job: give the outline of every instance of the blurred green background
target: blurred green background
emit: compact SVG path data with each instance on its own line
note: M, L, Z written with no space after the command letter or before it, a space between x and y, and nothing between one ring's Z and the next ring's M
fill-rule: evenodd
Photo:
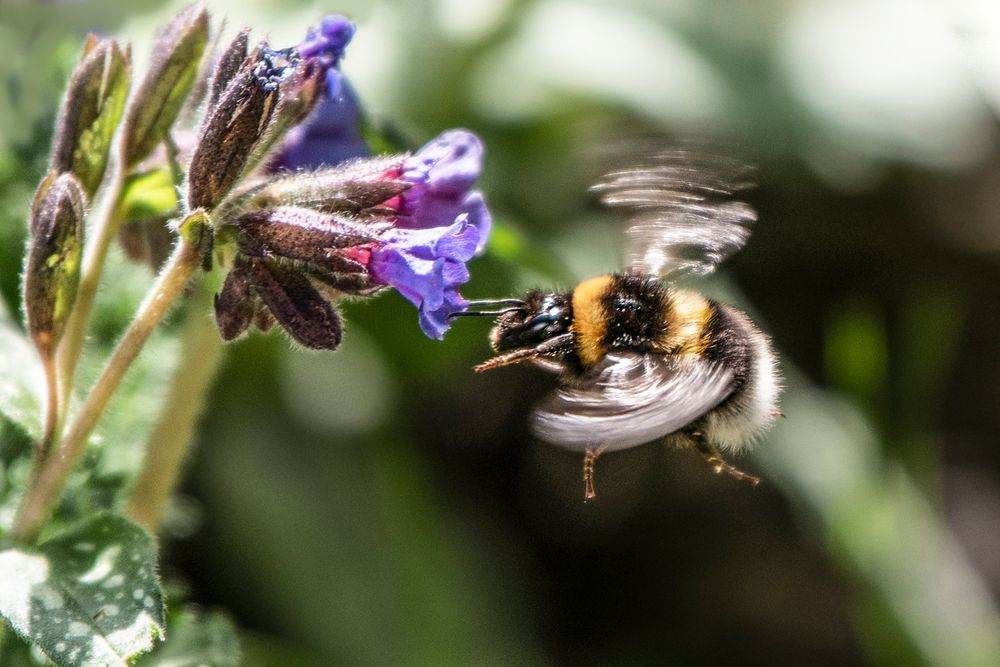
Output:
M583 504L579 457L533 442L525 426L532 404L554 385L552 377L526 367L475 375L470 368L489 354L486 321L460 320L442 343L421 336L413 309L396 293L343 306L348 327L341 350L327 355L295 350L281 334L253 334L228 348L171 521L161 570L166 578L186 582L196 602L228 611L244 632L247 664L849 664L1000 665L1000 151L1000 7L986 0L941 4L892 0L653 1L517 0L334 3L220 0L205 3L231 30L248 24L276 44L292 44L325 13L345 13L359 25L343 66L374 123L417 146L447 127L468 127L481 135L488 151L481 184L498 224L491 253L473 263L467 298L506 296L532 287L564 288L585 277L617 268L617 228L585 192L600 167L594 150L628 133L724 134L758 165L750 198L761 216L749 245L701 289L747 308L775 340L787 378L783 420L743 466L765 478L756 489L713 475L697 455L650 445L603 457L598 464L597 502ZM2 294L15 312L26 206L45 165L57 98L86 31L128 38L142 63L155 30L181 3L0 1L0 261ZM105 295L105 308L132 311Z

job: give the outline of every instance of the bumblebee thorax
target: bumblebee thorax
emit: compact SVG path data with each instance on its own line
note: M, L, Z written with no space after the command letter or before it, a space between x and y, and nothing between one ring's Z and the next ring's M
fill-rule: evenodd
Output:
M614 274L592 278L579 284L573 292L573 331L576 337L577 353L583 366L588 367L598 362L609 350L649 351L658 347L657 342L665 336L667 325L665 315L669 310L670 294L656 278L637 274Z

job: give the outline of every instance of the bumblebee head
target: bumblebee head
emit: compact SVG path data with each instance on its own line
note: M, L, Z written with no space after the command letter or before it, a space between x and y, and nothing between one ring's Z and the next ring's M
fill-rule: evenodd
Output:
M534 292L528 295L521 306L500 314L490 336L490 340L494 350L499 352L522 348L532 348L554 337L568 332L572 321L571 305L565 294Z
M468 306L489 307L494 309L468 310L454 313L451 317L464 316L496 316L496 324L489 335L492 348L501 354L477 366L474 370L481 372L506 365L544 358L561 357L567 353L567 345L572 346L572 313L571 296L567 294L532 292L523 299L504 299L469 302Z

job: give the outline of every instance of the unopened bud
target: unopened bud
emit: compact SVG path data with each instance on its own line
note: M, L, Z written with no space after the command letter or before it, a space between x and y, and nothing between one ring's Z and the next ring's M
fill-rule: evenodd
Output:
M106 168L112 136L122 116L129 87L129 60L115 41L91 36L64 94L55 131L50 168L56 173L71 172L76 176L88 197L92 197L100 184Z
M403 160L402 156L358 160L335 167L294 173L276 178L250 192L236 204L247 210L286 205L297 206L332 213L360 213L384 203L410 188L412 184L387 175L398 171Z
M239 244L241 253L252 256L275 257L303 261L327 271L358 270L358 262L352 259L350 249L378 242L378 232L385 230L389 225L365 225L346 219L305 209L292 207L284 207L276 209L245 214L235 222L240 231Z
M77 178L71 173L56 174L52 171L40 184L33 203L29 224L29 238L24 276L24 300L28 331L43 357L51 357L63 333L66 322L75 303L80 271L80 259L82 250L85 193Z
M164 137L174 122L196 79L199 66L208 38L208 13L203 9L193 5L180 12L158 35L154 43L151 62L141 83L129 103L126 113L126 134L125 159L127 166L133 166L147 156Z
M227 276L220 292L216 295L214 305L217 326L223 339L227 341L235 339L247 330L254 318L255 312L255 298L251 287L250 260L238 256Z
M252 264L251 278L254 289L275 319L299 344L312 349L335 349L340 343L342 331L340 318L335 308L315 287L306 275L290 267L285 267L274 261L254 260Z
M208 109L214 108L229 83L241 69L247 57L248 39L249 30L243 29L220 54L214 68L210 85L208 101Z
M281 94L266 132L257 144L248 160L249 167L253 168L272 157L282 146L284 138L290 130L306 120L319 101L322 81L317 73L309 73L302 61L298 60L295 67L281 84Z
M187 198L189 208L213 209L243 175L254 147L266 130L279 96L278 86L267 73L261 73L263 57L258 49L258 57L252 60L248 59L238 73L228 84L214 107L210 109L202 127L201 134L193 153L187 176Z

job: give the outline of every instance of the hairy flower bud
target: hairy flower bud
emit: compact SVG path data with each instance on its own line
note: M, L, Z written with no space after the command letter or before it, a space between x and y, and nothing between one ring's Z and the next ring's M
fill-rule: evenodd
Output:
M88 197L92 197L100 184L106 168L111 140L123 112L129 88L129 59L116 42L91 36L64 94L55 130L50 167L56 173L71 172L76 176Z
M126 134L125 161L127 166L132 166L147 157L170 129L195 81L200 63L208 38L208 13L203 9L193 4L180 12L158 35L154 44L151 62L141 83L132 97L126 110L125 130Z
M248 329L254 318L256 310L255 298L251 284L251 260L237 255L235 263L228 273L221 290L215 297L214 305L217 325L223 339L229 341L238 337Z
M80 272L80 259L83 241L83 227L85 194L77 178L71 173L56 174L52 171L41 183L35 196L29 222L29 237L23 282L25 311L29 333L43 358L50 358L63 333L67 319L75 302Z
M316 288L305 274L294 269L269 260L256 260L251 265L251 282L260 298L277 321L294 340L308 348L333 350L339 345L342 333L341 321L336 309Z
M336 167L310 171L298 172L275 178L249 192L235 204L245 210L261 209L284 205L292 205L328 212L358 213L381 204L403 193L412 185L391 175L399 172L405 156L388 156L390 157L352 161Z
M253 57L245 60L239 72L230 80L215 106L210 110L203 124L200 136L191 159L187 177L187 199L189 207L212 209L222 200L245 172L254 147L264 134L280 96L279 85L283 70L282 65L274 65L269 50L259 48Z
M306 262L322 270L336 271L358 264L351 259L351 255L337 252L377 242L378 234L388 228L387 224L360 224L349 219L295 207L282 207L276 209L249 213L238 219L235 224L240 229L239 240L240 252L247 256L278 257Z
M249 30L245 29L240 32L220 54L214 68L209 90L208 103L208 108L214 108L229 83L241 69L248 54L248 40Z

